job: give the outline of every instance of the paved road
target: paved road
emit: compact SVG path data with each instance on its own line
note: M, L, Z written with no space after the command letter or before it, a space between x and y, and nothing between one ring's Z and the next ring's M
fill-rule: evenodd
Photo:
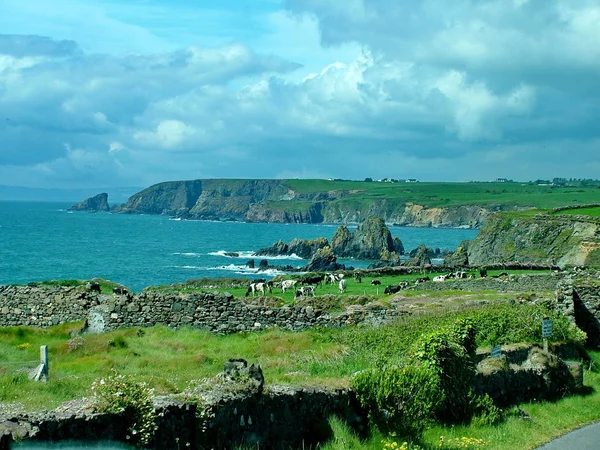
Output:
M554 440L538 448L537 450L569 450L573 449L580 450L600 450L600 422L596 422L573 431Z

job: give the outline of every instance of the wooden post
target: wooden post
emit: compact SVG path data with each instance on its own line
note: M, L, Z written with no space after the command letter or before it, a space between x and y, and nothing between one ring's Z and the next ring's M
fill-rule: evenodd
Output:
M49 373L48 349L47 345L42 345L40 348L40 362L44 367L44 372L43 374L47 380Z

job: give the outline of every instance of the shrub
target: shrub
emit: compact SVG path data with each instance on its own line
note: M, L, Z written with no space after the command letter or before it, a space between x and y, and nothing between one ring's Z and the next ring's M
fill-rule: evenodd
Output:
M440 329L422 337L417 344L414 354L416 359L436 373L439 384L439 394L442 399L435 413L440 419L461 421L470 418L470 394L474 386L475 368L474 363L467 353L463 346L452 340L454 333L444 329Z
M94 382L92 386L94 407L99 412L122 415L127 422L129 433L128 438L134 445L142 447L149 443L156 429L156 415L153 404L153 390L145 383L137 382L127 376L118 374L115 372L113 376Z
M437 390L439 383L437 374L427 366L421 365L399 365L366 370L355 374L352 378L352 385L362 406L366 409L371 420L384 432L395 431L404 436L420 436L426 424L431 420L433 411L437 406L439 396Z

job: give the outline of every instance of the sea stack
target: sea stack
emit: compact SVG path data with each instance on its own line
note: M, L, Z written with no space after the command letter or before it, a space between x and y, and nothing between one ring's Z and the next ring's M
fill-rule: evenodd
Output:
M108 203L108 193L101 193L93 197L87 199L81 202L71 206L69 209L71 211L85 211L90 212L109 211L110 209Z

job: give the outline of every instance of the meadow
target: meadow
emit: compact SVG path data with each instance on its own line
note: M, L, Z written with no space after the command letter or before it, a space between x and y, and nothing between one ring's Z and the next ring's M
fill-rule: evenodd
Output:
M499 183L493 182L469 182L459 183L437 182L397 183L380 182L321 180L286 180L286 184L300 194L309 194L333 191L345 191L348 195L341 200L345 202L350 200L359 203L385 199L400 203L412 203L429 207L443 207L472 205L529 207L539 209L549 209L563 206L596 203L600 202L600 189L596 187L574 187L512 182Z
M570 342L581 345L583 335L571 326L566 318L548 309L545 302L521 303L515 293L489 292L408 290L401 292L402 299L413 307L413 313L392 324L375 328L363 326L290 332L275 328L264 331L222 336L187 327L175 330L161 326L122 329L102 334L79 334L84 323L70 323L44 329L28 327L0 328L0 404L20 405L27 410L51 409L66 401L91 396L93 383L116 372L147 383L158 394L177 394L220 372L227 358L242 358L261 365L268 384L280 384L331 387L350 387L354 373L391 364L415 352L415 343L422 337L437 332L465 319L473 321L476 331L475 340L479 348L516 343L541 343L540 319L549 316L553 318L554 333L550 343ZM504 420L494 425L429 423L422 436L403 447L415 449L447 448L496 449L531 448L577 426L600 419L600 353L591 352L585 373L586 393L551 402L518 405L532 417L525 421L515 407L505 411ZM382 294L385 285L413 279L419 274L401 276L381 276L379 287L369 284L373 277L363 277L363 283L349 283L347 292L341 296L334 285L323 285L315 299L294 299L293 293L273 293L271 299L282 304L301 304L312 301L335 312L350 303L373 301L388 305L396 296ZM326 449L385 449L402 448L404 437L386 434L373 426L367 439L360 439L339 420L331 418L334 438L319 448ZM50 357L50 378L48 383L32 383L27 376L27 369L36 365L40 345L48 345ZM245 288L237 279L210 280L210 290L231 292L243 301L253 301L252 297L245 297ZM208 280L192 280L185 284L161 286L150 288L167 293L172 291L192 292L207 288ZM535 292L539 300L552 297L552 292ZM83 281L69 280L64 284L75 285ZM102 284L103 290L108 293L112 285ZM489 276L497 275L499 271L490 271ZM62 284L57 280L49 285Z

